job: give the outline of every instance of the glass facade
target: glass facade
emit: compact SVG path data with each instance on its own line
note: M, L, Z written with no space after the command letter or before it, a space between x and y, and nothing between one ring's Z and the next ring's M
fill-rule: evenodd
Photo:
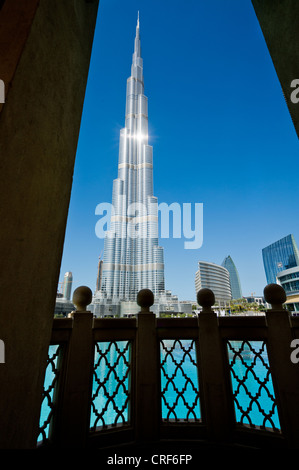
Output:
M285 291L287 296L293 294L299 294L299 266L297 267L288 269L288 270L283 271L277 275L277 279L279 284L281 284Z
M73 280L72 273L70 272L66 272L64 276L63 287L63 297L68 300L70 300L71 296L72 284Z
M287 298L286 305L288 309L295 312L299 312L299 266L295 266L297 267L290 268L281 272L277 274L277 281L284 289L286 293Z
M234 263L231 257L227 256L224 260L222 264L222 266L226 268L228 270L230 279L231 289L232 295L232 299L238 299L242 298L242 294L241 285L238 272Z
M113 182L112 203L114 211L111 217L110 230L106 233L102 269L102 282L98 298L102 298L116 304L121 301L136 301L138 290L145 288L151 289L155 296L164 291L164 259L163 248L158 245L158 203L153 194L153 149L148 143L148 100L144 94L143 65L141 54L139 22L138 17L131 70L131 75L127 80L125 128L120 130L118 176Z
M264 266L267 282L268 284L277 282L277 274L282 271L299 265L299 254L298 249L296 243L292 234L287 236L264 248L262 252Z

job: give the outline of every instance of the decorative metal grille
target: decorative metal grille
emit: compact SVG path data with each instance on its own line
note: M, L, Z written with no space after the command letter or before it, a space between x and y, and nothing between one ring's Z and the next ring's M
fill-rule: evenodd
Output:
M195 340L161 340L160 344L161 364L160 362L161 372L161 388L162 410L162 419L167 422L172 421L178 422L182 420L186 422L196 421L200 421L200 402L199 393L195 344Z
M105 428L109 426L124 425L129 423L129 405L131 396L130 392L131 384L131 341L114 341L112 342L106 342L96 343L95 348L94 373L92 396L91 411L90 430L95 431L97 427Z
M227 341L227 345L229 356L229 365L232 382L232 386L236 417L236 421L242 424L248 425L253 428L258 426L262 429L270 428L274 430L280 430L276 399L274 393L272 379L265 342L263 341Z
M60 354L62 350L62 345L51 345L49 348L48 356L45 374L44 387L42 397L42 402L41 406L39 428L38 443L43 442L41 443L45 444L49 436L49 429L52 418L55 411L54 397L54 393L58 382L59 372L58 365L58 361Z

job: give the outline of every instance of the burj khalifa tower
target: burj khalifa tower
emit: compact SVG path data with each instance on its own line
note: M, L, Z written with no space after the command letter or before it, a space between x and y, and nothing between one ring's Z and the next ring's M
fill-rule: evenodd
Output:
M143 62L141 55L139 12L131 68L131 75L127 80L125 126L120 132L118 168L118 177L113 181L112 202L112 208L110 226L105 236L101 286L96 295L106 309L110 304L114 314L119 314L121 306L128 305L130 309L136 300L138 291L144 288L151 289L156 297L165 290L164 279L164 259L163 248L159 246L158 237L158 206L157 199L153 194L153 148L148 143L148 100L144 93Z

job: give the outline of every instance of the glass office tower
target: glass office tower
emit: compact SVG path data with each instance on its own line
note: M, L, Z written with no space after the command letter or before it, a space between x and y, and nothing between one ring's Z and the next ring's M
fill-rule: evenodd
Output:
M232 256L227 256L222 263L223 268L224 267L228 270L230 278L231 290L232 295L232 299L238 299L242 298L242 293L240 280L238 272L236 267L231 257Z
M299 253L297 245L294 238L292 234L287 236L264 248L262 252L264 266L267 282L268 284L277 282L277 273L282 271L299 265Z
M125 126L120 132L118 171L118 176L113 182L112 201L113 209L110 228L105 237L102 269L101 288L98 298L106 299L106 303L117 304L121 301L135 302L138 291L143 288L151 289L155 296L164 291L164 259L163 248L158 245L158 208L157 199L153 194L153 149L148 143L148 101L144 93L143 64L141 53L139 19L138 15L133 57L132 58L131 75L127 80ZM117 314L115 308L112 313Z
M196 295L200 289L206 288L211 289L215 296L215 300L219 305L220 307L224 307L229 304L232 297L231 294L231 288L230 283L229 274L228 270L224 267L211 262L199 261L198 264L198 270L195 275L195 289Z

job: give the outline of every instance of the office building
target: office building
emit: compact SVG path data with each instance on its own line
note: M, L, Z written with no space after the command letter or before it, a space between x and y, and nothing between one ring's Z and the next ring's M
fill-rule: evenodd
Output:
M299 252L294 238L292 234L291 234L266 247L262 250L262 254L264 266L267 282L267 284L276 283L277 281L277 274L282 271L287 270L294 267L299 266Z
M228 305L232 297L231 290L230 279L228 270L224 267L210 262L200 261L198 263L198 270L195 276L195 286L196 294L200 289L204 288L208 288L212 290L215 296L215 300L219 305L221 307Z
M236 267L231 257L232 256L227 256L222 263L222 266L226 268L229 271L231 289L232 299L238 299L242 298L242 293L240 280L238 272Z
M281 285L284 289L286 293L287 298L286 302L286 306L290 311L295 312L299 312L299 265L279 272L277 275L277 283Z
M252 304L250 303L255 303L259 305L266 305L266 303L264 297L260 296L255 296L252 294L251 296L245 297L243 298L248 302L246 303Z
M73 277L71 272L66 272L62 283L58 283L62 285L61 292L57 292L54 313L55 316L67 316L70 312L74 310L75 308L71 300L71 291L72 289Z
M73 277L71 272L66 272L64 276L62 292L63 296L64 299L69 300L70 300L71 296L71 292L72 288Z
M55 305L54 314L55 316L59 316L66 317L73 311L76 309L74 305L71 300L68 300L62 297L58 296L57 296Z

